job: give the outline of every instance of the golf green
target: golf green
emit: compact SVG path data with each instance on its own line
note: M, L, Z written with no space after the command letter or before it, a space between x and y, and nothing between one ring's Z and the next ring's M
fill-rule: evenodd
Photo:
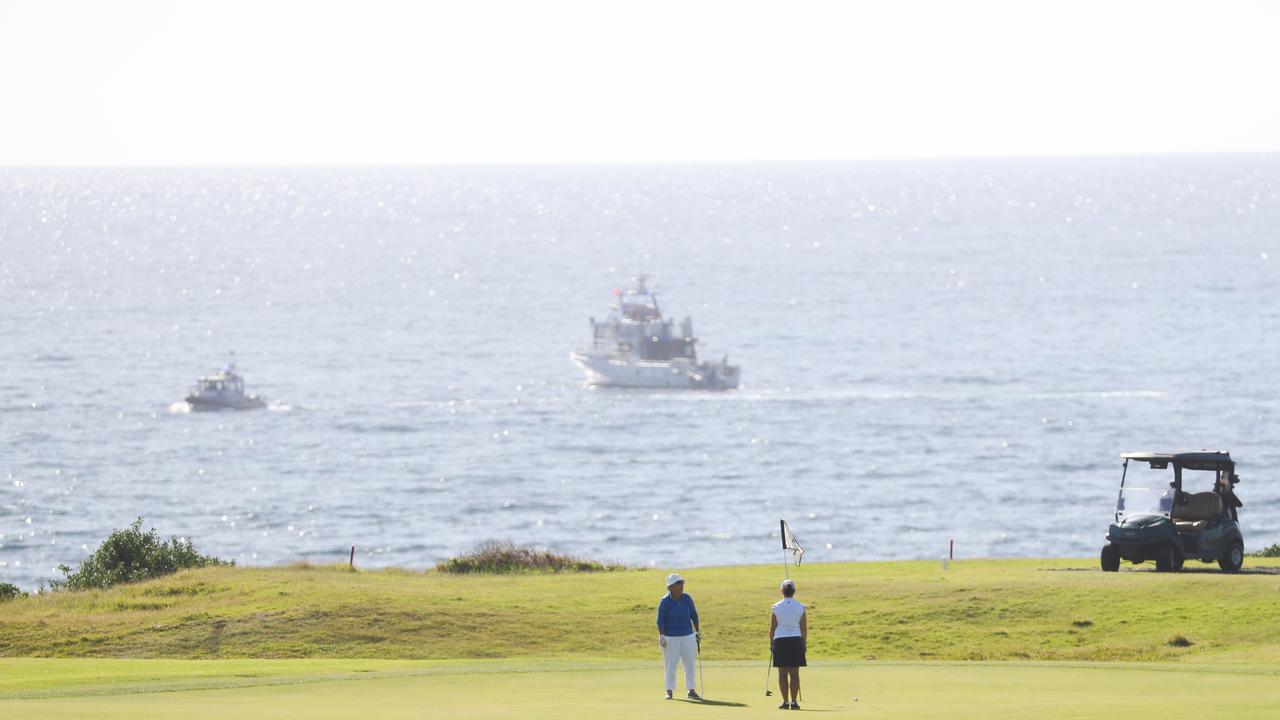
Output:
M0 696L0 717L101 718L180 717L186 719L250 717L260 720L275 718L560 718L749 717L775 716L779 697L764 697L764 664L716 663L704 667L707 702L663 701L658 658L651 663L621 662L575 666L565 663L349 663L321 661L97 661L91 672L76 672L76 660L4 660L4 670L56 678L38 690L15 691L11 682ZM1152 715L1156 706L1197 718L1280 717L1280 669L1245 665L1222 667L1101 663L1093 664L854 662L818 664L803 671L804 711L873 718L1105 718ZM111 684L98 684L102 672L113 675ZM135 663L114 671L111 663ZM46 697L16 697L36 693Z

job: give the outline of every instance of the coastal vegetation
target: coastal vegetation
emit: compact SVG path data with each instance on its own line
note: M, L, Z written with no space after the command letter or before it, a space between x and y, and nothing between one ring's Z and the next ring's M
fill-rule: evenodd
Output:
M1280 544L1273 543L1272 545L1265 547L1250 554L1252 557L1275 558L1280 558Z
M624 566L614 563L608 564L597 561L556 553L529 545L516 545L509 541L490 540L479 544L470 552L437 564L436 569L441 572L458 574L473 573L506 574L525 572L595 572L621 570Z
M71 590L104 589L120 584L138 582L167 575L186 569L232 564L197 552L189 539L174 537L163 541L153 528L145 532L141 530L142 518L137 518L128 528L114 531L75 571L65 565L58 566L65 578L53 582L53 588Z

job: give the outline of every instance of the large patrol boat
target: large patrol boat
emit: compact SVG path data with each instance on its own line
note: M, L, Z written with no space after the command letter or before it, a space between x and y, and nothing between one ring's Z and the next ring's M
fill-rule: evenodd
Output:
M673 320L663 318L656 294L647 287L647 276L635 277L633 286L626 290L615 290L609 314L603 321L590 320L592 336L589 344L570 353L572 361L585 373L587 385L651 388L733 389L739 386L739 367L728 363L727 356L719 362L698 362L691 318L685 317L678 327Z

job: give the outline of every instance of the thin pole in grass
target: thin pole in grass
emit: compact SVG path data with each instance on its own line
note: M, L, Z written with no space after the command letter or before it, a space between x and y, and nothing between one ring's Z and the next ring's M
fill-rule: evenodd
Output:
M354 559L356 547L355 545L352 545L350 550L349 569L354 570Z

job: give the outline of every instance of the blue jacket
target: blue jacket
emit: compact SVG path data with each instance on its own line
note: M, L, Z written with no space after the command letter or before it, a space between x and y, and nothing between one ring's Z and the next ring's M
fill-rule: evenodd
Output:
M673 600L669 594L662 598L658 606L657 615L657 626L660 634L673 637L689 636L694 632L693 626L699 623L698 613L692 597L687 594L683 594L678 602Z

